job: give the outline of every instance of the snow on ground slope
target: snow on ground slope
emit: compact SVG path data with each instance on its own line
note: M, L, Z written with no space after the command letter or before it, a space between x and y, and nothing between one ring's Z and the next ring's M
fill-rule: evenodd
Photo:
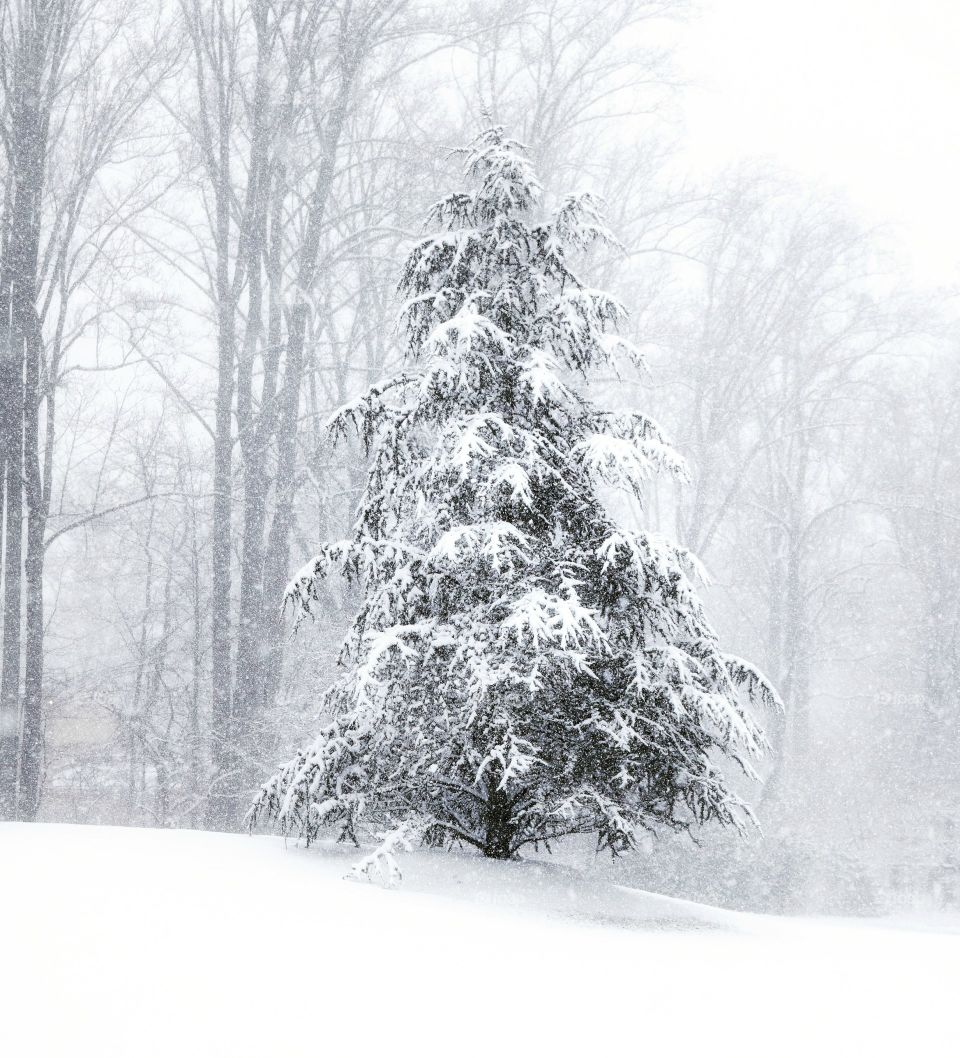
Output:
M337 846L303 850L271 837L4 823L0 838L0 1054L46 1058L241 1058L361 1055L636 1055L726 1058L926 1056L960 1054L954 1011L960 975L960 934L847 921L780 919L743 915L599 883L552 864L494 864L466 855L416 853L403 858L404 886L392 891L342 879L357 853Z

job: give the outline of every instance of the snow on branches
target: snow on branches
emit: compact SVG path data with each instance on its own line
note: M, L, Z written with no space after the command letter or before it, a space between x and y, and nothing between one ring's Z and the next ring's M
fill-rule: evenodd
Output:
M427 843L465 842L496 858L569 834L590 833L614 852L632 848L644 829L718 822L739 825L746 811L720 771L726 759L750 774L766 742L748 707L753 703L779 707L775 693L755 667L721 652L695 591L696 559L677 544L618 525L602 501L600 489L619 487L640 498L653 475L686 476L685 465L650 418L599 411L573 382L599 365L640 359L616 330L626 312L615 299L580 282L569 257L600 240L612 243L592 196L568 196L553 215L539 220L541 189L522 147L494 127L466 150L466 175L474 190L452 194L431 208L427 222L439 229L413 246L400 274L401 324L408 345L405 368L338 412L330 424L335 438L355 429L370 456L367 479L352 536L323 550L289 585L287 602L303 615L317 602L319 580L334 565L359 582L364 599L343 647L343 675L329 689L323 706L329 719L316 738L264 785L251 810L251 822L266 818L310 841L329 826L354 839L363 830L391 833L413 820Z

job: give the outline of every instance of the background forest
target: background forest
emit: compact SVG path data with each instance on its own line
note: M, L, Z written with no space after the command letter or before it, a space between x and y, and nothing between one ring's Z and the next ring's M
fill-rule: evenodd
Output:
M0 278L0 446L3 474L3 632L0 689L0 818L239 830L253 791L315 726L319 690L329 681L352 604L348 588L331 581L319 623L292 638L280 612L285 583L324 541L345 535L365 472L361 450L331 450L324 427L332 412L396 365L397 269L430 203L449 187L459 164L449 151L496 123L526 143L546 188L594 190L621 245L592 261L597 280L633 309L626 335L648 354L650 377L604 380L604 400L652 412L690 464L691 486L654 492L644 516L699 554L713 577L705 597L725 645L762 667L785 699L761 791L748 790L764 829L743 839L725 832L651 840L646 852L602 867L636 884L741 908L862 912L959 901L960 730L960 373L954 292L919 288L889 236L868 226L841 197L752 160L707 179L688 176L673 50L693 14L682 0L423 2L398 0L4 0L0 7L3 196Z

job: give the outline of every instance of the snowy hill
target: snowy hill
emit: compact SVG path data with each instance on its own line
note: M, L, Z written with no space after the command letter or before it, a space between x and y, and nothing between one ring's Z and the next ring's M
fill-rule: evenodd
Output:
M415 854L403 858L404 886L392 891L342 880L357 852L340 848L297 849L277 839L190 832L0 824L0 903L4 918L0 981L0 1053L45 1058L232 1058L407 1054L430 1055L654 1055L753 1058L958 1054L952 1014L960 971L960 934L846 921L772 919L738 914L608 885L551 864L486 862L469 855Z

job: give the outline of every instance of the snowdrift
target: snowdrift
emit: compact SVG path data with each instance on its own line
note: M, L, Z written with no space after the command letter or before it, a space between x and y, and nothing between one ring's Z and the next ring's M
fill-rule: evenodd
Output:
M270 837L51 825L0 824L0 902L4 924L0 949L0 1053L38 1058L240 1058L360 1055L655 1055L748 1058L960 1054L952 1018L960 976L960 933L846 921L775 919L729 912L610 885L553 864L486 862L471 855L416 853L401 859L406 881L398 891L343 880L357 852L332 845L303 850Z

